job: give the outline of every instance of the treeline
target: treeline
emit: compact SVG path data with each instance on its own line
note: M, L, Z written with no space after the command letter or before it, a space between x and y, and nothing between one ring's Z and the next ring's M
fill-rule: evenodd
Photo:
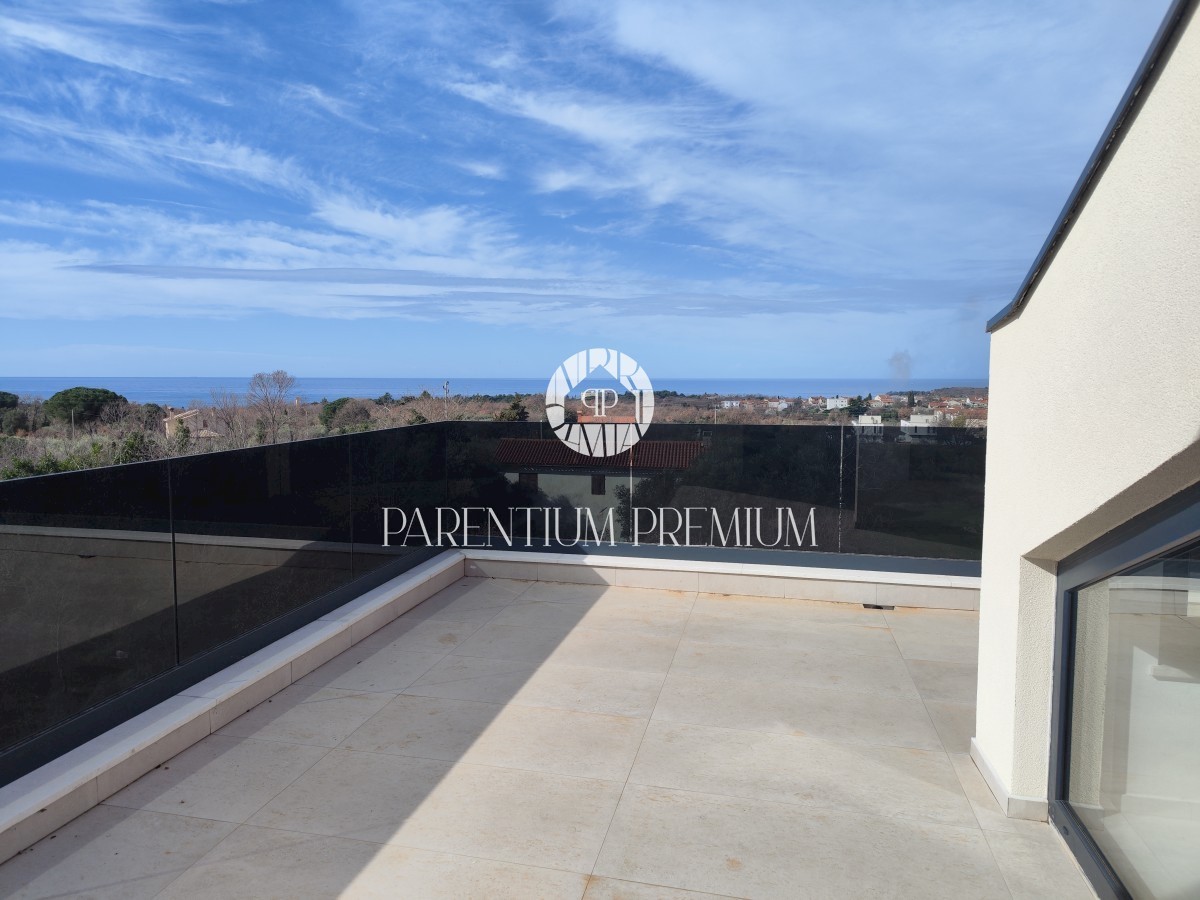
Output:
M134 402L107 389L81 386L61 391L46 400L0 391L0 479L24 477L220 450L226 450L354 432L448 420L522 421L544 412L543 398L432 396L427 390L416 396L393 397L389 392L371 401L346 397L309 402L295 395L295 379L284 370L254 375L244 394L215 390L206 402L193 401L184 409Z

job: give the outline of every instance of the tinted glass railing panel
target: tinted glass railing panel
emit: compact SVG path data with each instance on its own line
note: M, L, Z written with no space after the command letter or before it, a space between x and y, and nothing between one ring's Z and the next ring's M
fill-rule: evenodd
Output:
M484 538L510 534L514 540L522 538L539 542L547 533L547 514L529 514L523 510L566 508L570 497L581 496L573 484L573 471L563 467L558 459L547 454L567 450L544 423L516 422L496 423L455 422L446 424L447 493L444 505L451 508L478 507L494 510L500 520L498 524L488 520L480 531ZM573 526L566 531L574 534Z
M669 557L677 544L725 554L727 547L778 552L778 562L801 564L811 552L979 559L982 514L984 435L957 428L919 434L848 427L655 425L639 443L620 457L589 458L570 450L541 422L454 422L432 424L0 483L0 752L163 673L280 620L364 574L385 575L464 542L461 529L448 540L438 510L490 509L496 518L470 527L467 543L554 551L635 542ZM408 543L394 535L384 547L384 507L424 516L424 525Z
M176 650L167 464L154 462L0 483L0 749L6 748L175 666Z
M356 434L349 437L351 451L351 490L353 510L354 570L356 577L424 549L416 543L406 545L403 539L418 511L429 527L434 527L437 507L444 505L446 494L446 430L440 424L427 425ZM385 524L384 508L401 511L390 515ZM385 530L393 532L387 538L385 547Z
M351 535L349 441L342 437L172 459L177 585L181 660L189 659L305 604L353 579Z
M657 455L666 463L683 458L675 472L646 470L645 480L634 488L634 505L657 511L660 506L658 535L638 534L640 540L663 541L671 527L663 518L680 519L669 510L693 510L691 541L714 546L834 550L843 495L840 460L842 430L836 427L786 428L767 426L719 426L709 429L673 425L652 437L670 442L675 446ZM672 493L664 489L667 480L678 485Z
M852 478L850 515L843 517L842 550L850 553L923 557L979 559L981 546L986 439L983 431L961 428L922 429L922 433L908 433L896 427L857 428L853 461L848 453L845 468Z

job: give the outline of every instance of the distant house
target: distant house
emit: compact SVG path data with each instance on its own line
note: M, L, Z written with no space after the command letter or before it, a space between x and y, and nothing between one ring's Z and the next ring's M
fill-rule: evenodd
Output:
M964 409L960 413L966 421L967 425L973 427L986 427L988 418L988 410L985 406L984 408L978 408Z
M199 424L199 430L193 430L186 423L201 414L201 410L197 409L182 410L177 412L174 407L167 406L165 410L168 414L163 420L165 430L167 437L175 437L180 426L188 427L193 438L213 439L221 436L217 433L207 428L207 420L200 419Z
M849 403L849 399L840 396L836 396L831 398L827 398L825 402L825 409L828 411L848 408Z
M927 436L933 434L942 417L936 413L912 414L909 418L900 420L901 435L908 437Z
M789 401L780 399L775 400L770 400L766 401L766 409L780 412L788 409L791 405Z
M739 400L723 400L721 403L721 408L726 409L736 409L742 406L743 401Z
M859 415L852 420L852 424L858 431L860 438L881 438L884 430L882 416L878 415Z

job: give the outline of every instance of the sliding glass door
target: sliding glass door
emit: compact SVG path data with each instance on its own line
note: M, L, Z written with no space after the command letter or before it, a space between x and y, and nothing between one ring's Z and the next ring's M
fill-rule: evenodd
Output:
M1060 610L1060 644L1052 818L1094 876L1099 873L1113 895L1140 898L1200 898L1200 540L1183 540L1155 553L1141 553L1137 563L1070 586L1062 594L1065 609ZM1104 565L1145 547L1145 535L1108 550L1075 569L1077 575L1095 575Z

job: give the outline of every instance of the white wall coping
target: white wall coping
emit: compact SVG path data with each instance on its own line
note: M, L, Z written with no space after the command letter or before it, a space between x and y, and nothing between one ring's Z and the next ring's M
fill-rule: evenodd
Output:
M686 560L650 557L634 557L596 553L570 554L564 553L489 549L468 547L460 549L466 559L492 560L546 565L589 566L606 568L774 577L780 578L910 585L929 587L953 587L979 590L981 577L936 574L893 572L871 569L854 569L714 561Z

